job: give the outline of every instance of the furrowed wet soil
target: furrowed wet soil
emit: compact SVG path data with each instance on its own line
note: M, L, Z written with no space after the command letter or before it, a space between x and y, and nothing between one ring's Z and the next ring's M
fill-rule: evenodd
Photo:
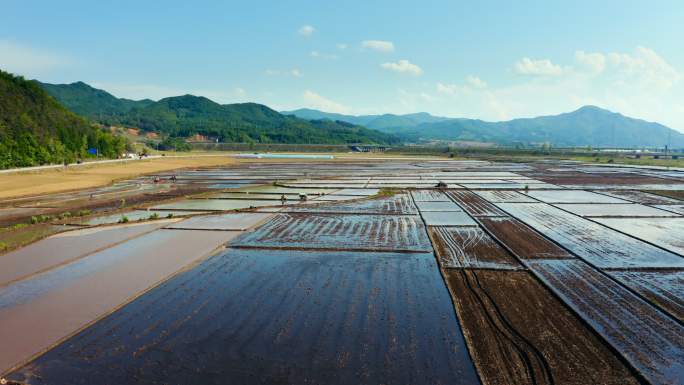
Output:
M639 384L626 366L591 332L554 297L525 271L505 271L446 269L446 277L470 348L484 384L500 385L509 384Z
M233 249L209 259L195 268L177 276L10 375L10 379L34 384L159 383L203 384L318 383L387 383L398 384L434 383L479 384L450 301L432 254L416 254L321 252L295 252Z

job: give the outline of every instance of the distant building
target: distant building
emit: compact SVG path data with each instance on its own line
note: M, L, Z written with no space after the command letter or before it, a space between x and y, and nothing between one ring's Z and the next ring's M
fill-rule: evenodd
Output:
M384 146L374 145L351 145L350 148L353 152L385 152L388 148Z

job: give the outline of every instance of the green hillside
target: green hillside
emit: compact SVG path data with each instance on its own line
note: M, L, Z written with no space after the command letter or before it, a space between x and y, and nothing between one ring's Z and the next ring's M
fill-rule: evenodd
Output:
M53 163L72 162L79 158L88 157L88 148L97 148L102 156L115 157L125 150L125 140L94 127L88 121L68 110L48 94L37 84L0 70L0 168L31 166Z
M77 82L69 84L56 85L35 81L49 94L66 106L73 112L79 115L95 120L102 120L111 119L121 115L129 111L134 108L141 108L153 103L153 101L148 99L137 101L122 98L118 98L102 90L94 88L83 82Z
M135 101L118 98L80 82L66 85L40 84L67 107L104 124L136 127L146 131L152 131L173 137L187 137L197 134L205 135L223 142L291 143L318 144L371 143L384 144L392 144L400 142L395 136L346 122L330 120L308 120L281 114L263 105L251 103L221 105L203 97L188 95L165 98L155 102L147 100Z

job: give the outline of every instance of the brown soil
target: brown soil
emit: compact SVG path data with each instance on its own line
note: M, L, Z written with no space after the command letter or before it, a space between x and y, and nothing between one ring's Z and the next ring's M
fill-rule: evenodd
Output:
M684 201L684 190L649 190L648 192L663 196L672 198Z
M550 258L554 259L565 258L575 258L566 251L545 238L529 227L519 221L512 218L479 218L482 225L496 238L510 248L513 253L519 257L524 259L533 258Z
M497 269L512 270L523 268L511 254L499 245L481 229L476 227L446 227L437 226L429 228L429 234L436 252L442 265L448 267L463 267Z
M526 272L479 270L459 270L446 270L446 276L470 350L484 384L638 384L637 380L620 360L593 334L556 299Z
M473 216L503 216L507 215L495 206L478 195L470 191L450 191L446 193L450 198L456 202L469 214Z
M649 184L672 184L676 181L661 178L649 177L631 174L605 174L567 173L568 175L549 176L539 175L536 178L547 183L562 185L581 185L586 184L595 185L626 185Z

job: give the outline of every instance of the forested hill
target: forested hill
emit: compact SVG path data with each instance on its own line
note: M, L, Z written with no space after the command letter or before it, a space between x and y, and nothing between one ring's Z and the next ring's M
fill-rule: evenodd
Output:
M395 136L349 123L330 120L308 120L281 114L263 105L252 103L230 104L222 105L200 96L187 95L165 98L155 102L147 100L137 101L116 98L112 95L79 82L71 84L59 85L40 84L50 93L67 107L104 124L129 126L160 133L174 137L187 137L198 134L217 139L222 142L299 143L327 144L364 143L391 144L400 142Z
M97 148L102 155L108 157L116 157L125 150L125 140L93 126L85 119L68 110L48 94L38 84L0 70L0 168L31 166L52 163L72 162L79 158L88 157L88 148Z
M81 116L97 120L119 115L127 112L134 108L140 108L155 103L151 100L147 99L136 101L123 98L118 98L103 90L97 89L83 82L77 82L69 84L59 84L59 85L44 83L35 81L52 96L59 101L73 112Z

